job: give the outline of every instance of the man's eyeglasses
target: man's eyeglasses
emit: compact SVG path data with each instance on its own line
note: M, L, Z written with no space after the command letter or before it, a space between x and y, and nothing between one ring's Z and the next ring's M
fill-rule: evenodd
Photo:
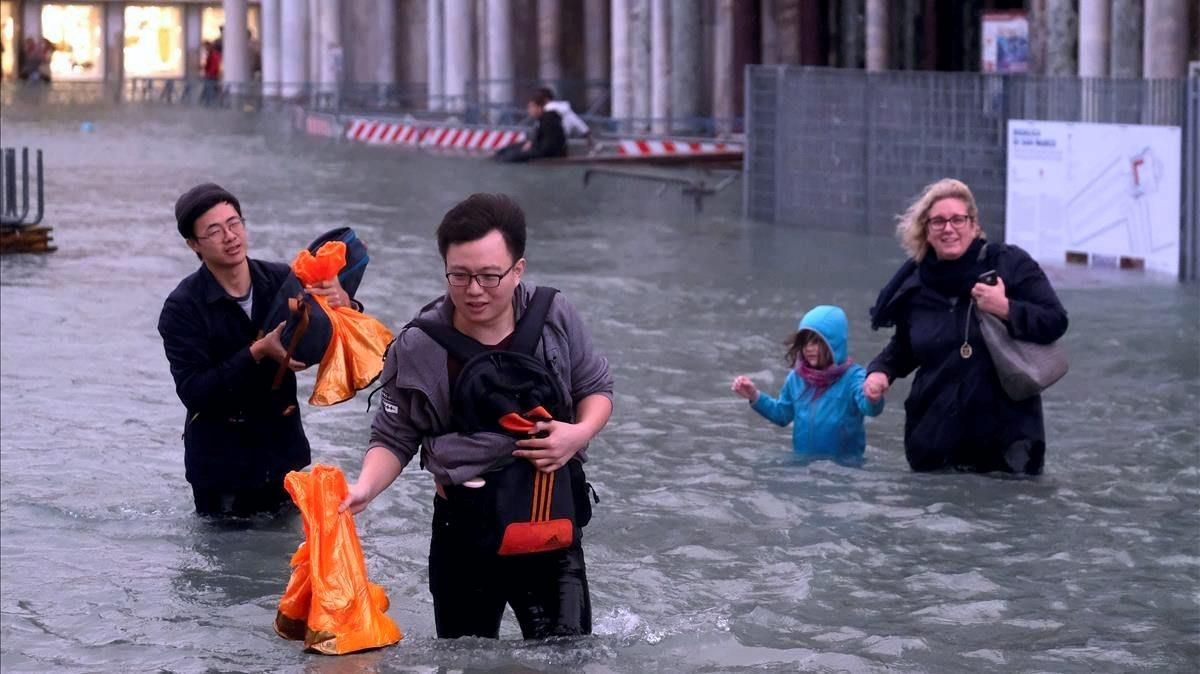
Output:
M501 274L487 273L472 274L465 272L449 272L444 274L450 286L461 287L466 287L470 285L473 280L478 283L481 288L494 288L499 286L501 280L515 268L516 262Z
M955 215L949 218L941 217L928 218L927 225L931 230L944 230L947 226L951 226L955 229L962 229L967 223L972 221L974 217L967 215Z
M226 221L223 225L219 223L215 223L205 228L204 234L195 236L196 240L206 240L220 235L227 231L229 234L236 234L244 229L245 221L240 217L235 216Z

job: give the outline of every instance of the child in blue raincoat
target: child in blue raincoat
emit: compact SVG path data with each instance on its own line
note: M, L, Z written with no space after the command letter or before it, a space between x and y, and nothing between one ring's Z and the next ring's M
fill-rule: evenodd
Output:
M793 447L798 456L806 460L828 459L844 465L862 466L865 447L864 417L879 415L884 407L883 399L873 403L862 393L866 370L848 358L848 325L845 312L837 306L823 305L815 307L804 315L794 336L788 342L787 361L791 367L778 399L761 393L747 376L738 376L732 381L732 391L749 401L756 412L779 426L793 425Z

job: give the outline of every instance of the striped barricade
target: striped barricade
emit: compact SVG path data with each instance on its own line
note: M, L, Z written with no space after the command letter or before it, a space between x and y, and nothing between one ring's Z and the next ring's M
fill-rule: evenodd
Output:
M510 129L491 129L476 127L462 127L400 122L391 122L354 117L346 126L346 140L376 145L395 145L442 151L452 151L466 153L491 153L512 143L523 141L525 136L524 132Z
M652 157L739 153L743 152L743 144L718 141L701 141L658 139L623 139L616 142L618 154L622 156L635 157Z

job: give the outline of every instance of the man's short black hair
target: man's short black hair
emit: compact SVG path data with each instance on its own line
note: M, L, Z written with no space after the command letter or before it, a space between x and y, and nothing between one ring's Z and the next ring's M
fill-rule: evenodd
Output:
M543 87L538 90L537 94L543 95L549 100L556 100L557 98L555 92L552 88L548 87Z
M476 193L458 203L447 212L437 229L438 250L445 261L448 246L479 240L495 229L501 233L514 262L524 257L526 241L526 224L524 212L512 198L504 194Z
M547 94L545 89L541 89L531 95L528 101L540 107L545 107L553 98Z
M175 207L175 213L179 232L186 240L195 238L194 224L196 220L210 209L220 203L228 203L233 207L240 217L242 213L239 201L232 193L213 183L205 183L193 187L178 198Z

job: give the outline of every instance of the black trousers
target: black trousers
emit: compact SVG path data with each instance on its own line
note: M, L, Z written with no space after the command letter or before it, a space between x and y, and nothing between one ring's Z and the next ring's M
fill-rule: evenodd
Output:
M213 517L247 517L260 514L275 514L291 504L291 499L280 480L279 485L273 484L255 488L230 490L204 488L192 486L197 515Z
M436 629L438 638L478 637L497 638L506 603L512 607L525 639L538 639L555 636L587 635L591 633L591 611L585 563L580 541L565 550L531 555L501 557L492 550L481 549L483 520L478 505L451 495L450 500L435 496L429 563L430 590L433 597Z

